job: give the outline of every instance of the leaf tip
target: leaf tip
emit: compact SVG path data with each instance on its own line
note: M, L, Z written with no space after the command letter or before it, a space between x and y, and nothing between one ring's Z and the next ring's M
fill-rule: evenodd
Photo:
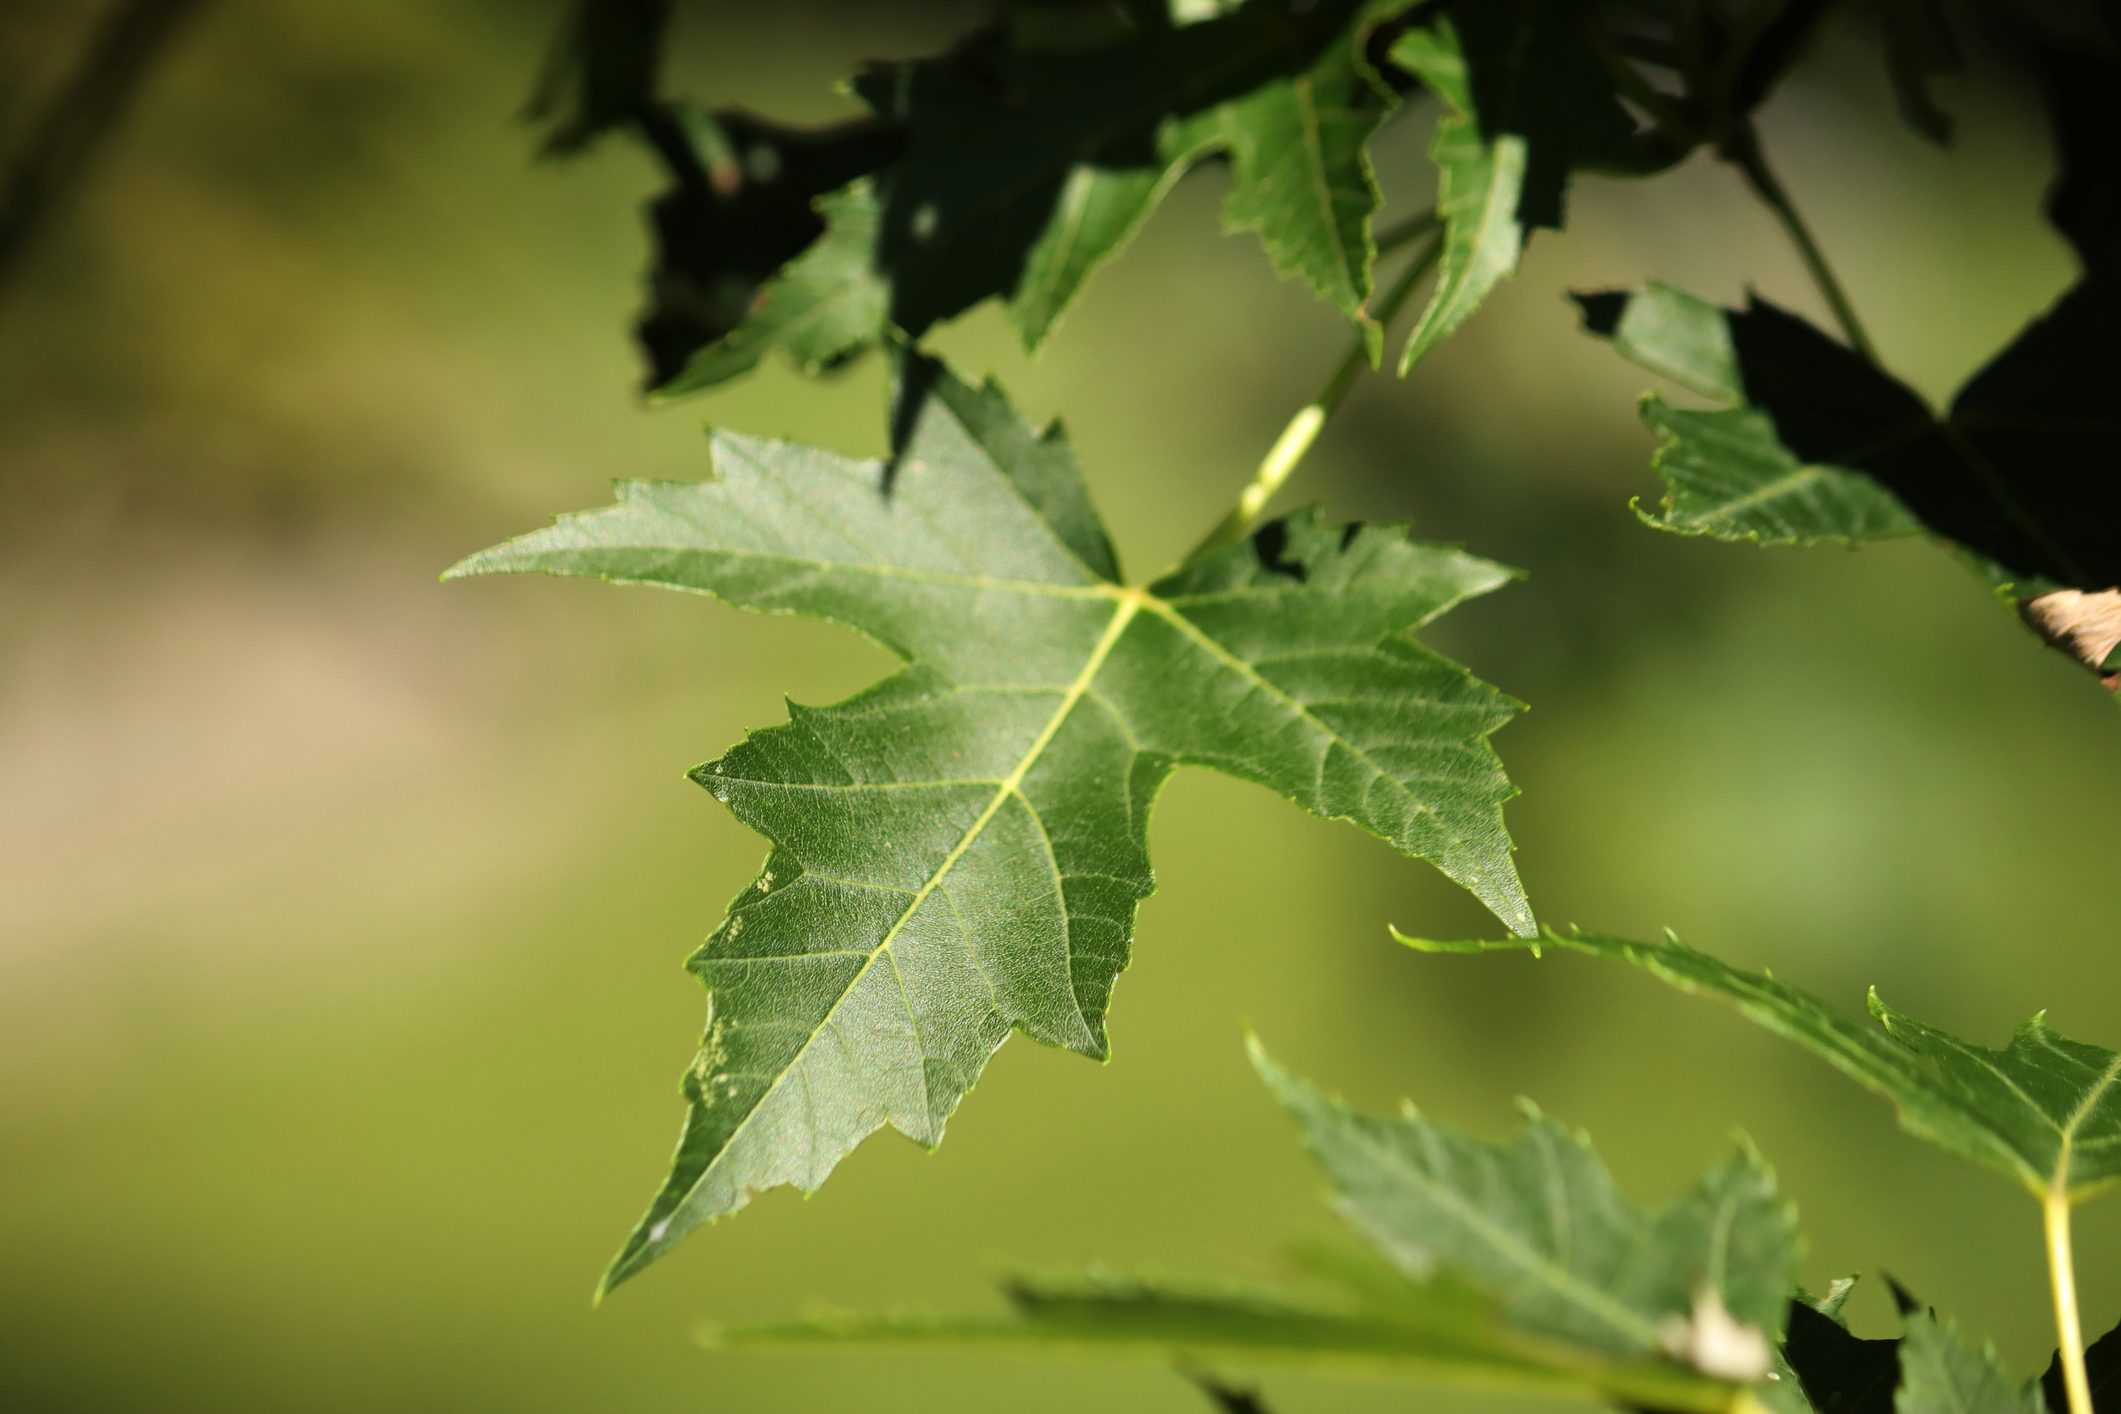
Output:
M490 559L495 553L495 549L487 549L462 558L444 569L438 577L438 582L446 583L467 578L476 577L492 572L489 566Z

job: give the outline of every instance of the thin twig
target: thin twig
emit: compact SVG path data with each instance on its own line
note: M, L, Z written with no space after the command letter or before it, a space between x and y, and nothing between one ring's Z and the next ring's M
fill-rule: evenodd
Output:
M1791 239L1819 291L1823 295L1848 342L1873 365L1881 365L1877 351L1816 240L1796 210L1786 190L1768 167L1756 134L1749 126L1726 147L1726 156L1737 165L1754 191L1776 216Z
M0 177L0 289L4 287L30 246L30 241L106 141L186 22L203 7L204 0L123 0L106 17L77 68L28 129L28 138Z

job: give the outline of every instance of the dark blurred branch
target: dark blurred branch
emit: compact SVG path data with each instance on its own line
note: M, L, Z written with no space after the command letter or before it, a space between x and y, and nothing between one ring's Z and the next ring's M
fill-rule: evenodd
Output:
M550 125L544 146L551 155L579 151L605 132L642 122L661 108L658 95L663 45L672 19L673 0L581 0L570 11L554 41L525 116Z
M3 294L36 233L87 168L185 24L204 7L205 0L118 0L78 65L45 110L30 123L26 141L0 177L0 290Z

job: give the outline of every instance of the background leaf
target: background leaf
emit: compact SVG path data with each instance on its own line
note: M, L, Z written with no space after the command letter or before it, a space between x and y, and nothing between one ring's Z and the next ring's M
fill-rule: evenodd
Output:
M1708 410L1676 409L1657 396L1644 399L1643 418L1663 440L1654 462L1667 487L1663 512L1649 523L1676 532L1785 545L1862 542L1921 528L1958 549L1979 573L2029 606L2060 590L2101 596L2121 582L2121 484L2105 470L2100 450L2121 436L2121 412L2108 395L2121 361L2121 282L2095 275L2081 281L1962 388L1945 418L1935 417L1912 391L1804 321L1755 297L1744 310L1722 310L1669 287L1578 295L1587 330L1610 339L1624 356L1726 406ZM2114 644L2093 631L2079 644L2075 632L2107 605L2103 597L2057 626L2035 622L2045 637L2097 670Z
M1499 811L1512 790L1486 739L1518 706L1407 635L1456 603L1506 582L1499 567L1388 527L1333 526L1301 513L1142 589L1125 587L1064 439L1026 426L993 388L973 389L917 355L906 355L898 451L889 464L716 433L714 482L625 484L615 507L575 516L465 561L452 575L538 571L694 590L748 609L819 616L864 633L908 662L903 672L834 707L791 706L787 725L756 733L693 777L775 845L764 870L690 964L712 998L706 1037L684 1083L690 1111L670 1177L606 1278L621 1281L701 1223L740 1208L756 1189L789 1182L810 1191L861 1138L886 1124L928 1146L1009 1030L1101 1058L1109 993L1129 954L1135 905L1152 890L1145 826L1157 789L1177 764L1193 762L1268 786L1322 817L1347 819L1461 882L1516 931L1533 929Z
M1772 1175L1749 1147L1707 1174L1690 1193L1660 1210L1644 1211L1626 1201L1586 1141L1527 1106L1525 1130L1506 1144L1486 1144L1429 1120L1408 1106L1390 1121L1364 1116L1295 1081L1253 1043L1254 1064L1303 1130L1307 1146L1333 1185L1339 1210L1387 1257L1418 1282L1446 1272L1491 1295L1512 1327L1620 1357L1671 1351L1675 1321L1682 1331L1707 1305L1752 1331L1763 1363L1780 1329L1795 1249L1794 1214L1775 1194Z
M2121 1179L2121 1054L2060 1037L2038 1015L2020 1026L2004 1051L1986 1050L1889 1008L1872 992L1869 1009L1878 1027L1865 1026L1767 973L1744 973L1673 938L1663 943L1636 942L1579 930L1546 933L1545 943L1631 963L1686 991L1707 993L1731 1001L1750 1019L1814 1052L1867 1088L1893 1101L1907 1131L2015 1178L2038 1198L2053 1192L2077 1201ZM1541 947L1540 941L1446 943L1398 937L1419 950L1447 952Z
M744 1346L946 1345L1303 1368L1579 1395L1645 1409L1724 1411L1739 1386L1760 1379L1785 1300L1795 1241L1792 1216L1750 1148L1708 1174L1687 1197L1652 1213L1630 1206L1583 1141L1533 1113L1525 1133L1507 1145L1487 1145L1407 1111L1389 1122L1356 1114L1292 1079L1253 1042L1254 1065L1304 1130L1308 1145L1334 1185L1341 1210L1393 1266L1339 1256L1312 1264L1332 1290L1108 1275L1014 1283L1005 1317L837 1316L708 1333L710 1343ZM1755 1371L1689 1367L1687 1357L1757 1360ZM1704 1348L1701 1328L1712 1321L1716 1338Z
M878 220L873 190L861 177L896 152L902 137L890 124L863 120L808 131L782 127L740 112L707 113L684 105L661 110L643 127L671 176L671 185L649 208L654 245L649 304L636 330L649 361L648 386L668 395L726 380L750 369L769 348L780 347L806 371L827 368L873 341L889 295L868 264Z
M1424 1381L1617 1401L1663 1410L1722 1411L1731 1401L1733 1386L1657 1359L1626 1361L1527 1337L1496 1321L1481 1299L1462 1288L1410 1288L1393 1310L1375 1312L1322 1301L1313 1293L1222 1281L1151 1279L1096 1274L1081 1278L1017 1283L1009 1289L1013 1311L997 1316L823 1315L796 1322L708 1330L702 1339L715 1348L802 1350L872 1347L1011 1351L1053 1357L1189 1362L1210 1359L1223 1366Z
M2109 395L2121 366L2121 196L2108 135L2121 120L2121 47L2108 19L2090 35L2033 30L2060 166L2046 203L2049 217L2076 250L2086 274L1960 390L1941 419L1882 369L1794 317L1755 298L1744 312L1724 310L1720 335L1710 305L1667 287L1579 296L1588 330L1612 339L1622 355L1723 405L1721 413L1680 412L1646 399L1643 416L1664 441L1655 463L1668 488L1664 514L1650 523L1680 532L1779 544L1854 543L1904 531L1910 518L1950 545L1993 585L2014 595L2029 625L2049 643L2121 687L2121 485L2105 468L2105 453L2121 435L2121 415ZM1904 110L1935 137L1947 127L1919 79L1952 59L1950 35L1933 6L1910 0L1887 8L1889 55Z
M1128 23L1091 28L1104 42L1051 46L1022 39L1048 33L1044 22L977 34L942 56L868 67L853 83L880 128L903 136L903 148L872 162L866 200L837 202L820 243L794 260L805 268L766 285L759 313L663 384L670 394L717 384L751 367L762 348L785 343L804 367L822 367L897 330L913 337L991 297L1004 298L1027 349L1042 343L1096 269L1119 253L1171 185L1201 159L1220 152L1231 159L1227 225L1256 231L1278 272L1301 277L1377 338L1363 306L1371 290L1370 218L1380 200L1364 147L1395 101L1362 58L1371 6L1360 0L1251 0L1222 16L1177 26L1138 6ZM830 300L835 279L861 287L861 295L835 302L830 340L817 339L810 310ZM790 308L773 308L790 283L800 291Z
M869 264L881 216L872 184L866 179L819 199L808 223L820 231L818 238L756 287L724 284L730 263L719 259L707 268L717 282L704 286L675 268L672 251L685 247L669 243L657 279L658 302L641 326L641 337L651 354L653 390L665 399L719 384L748 372L771 350L778 349L806 372L824 371L869 348L886 319L890 289ZM732 315L722 297L732 288L744 294L743 308ZM719 211L712 219L718 229L726 229Z
M1445 105L1430 152L1439 176L1438 210L1446 230L1435 290L1400 355L1402 375L1466 320L1497 284L1514 272L1533 229L1563 226L1568 179L1578 170L1642 170L1635 120L1621 104L1614 80L1586 35L1592 20L1588 6L1528 0L1477 0L1437 6L1426 24L1399 37L1391 53L1394 62L1416 75Z
M1896 1414L1967 1414L1967 1410L1990 1414L2046 1414L2038 1385L2022 1387L2000 1369L1992 1345L1977 1349L1963 1343L1950 1325L1928 1312L1910 1315L1901 1345L1902 1379L1895 1407Z

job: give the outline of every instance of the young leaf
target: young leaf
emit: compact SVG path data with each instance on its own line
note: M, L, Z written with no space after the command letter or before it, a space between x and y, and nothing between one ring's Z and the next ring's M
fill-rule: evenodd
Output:
M1446 229L1435 290L1400 356L1401 375L1457 328L1501 281L1514 273L1531 229L1561 227L1568 177L1576 170L1640 168L1633 121L1619 101L1611 77L1584 38L1585 7L1542 0L1476 0L1437 7L1428 23L1399 37L1391 53L1393 62L1419 77L1445 105L1430 152L1439 174L1438 210Z
M1957 548L1998 587L2012 587L2043 636L2097 670L2113 646L2099 628L2110 590L2121 583L2121 484L2105 472L2104 450L2121 436L2121 410L2108 392L2121 366L2121 276L2084 278L1960 391L1946 417L1937 419L1911 390L1805 322L1757 298L1744 310L1722 310L1669 287L1578 296L1589 331L1612 339L1622 355L1726 406L1711 410L1676 410L1654 395L1644 400L1643 417L1663 441L1655 462L1668 492L1658 528L1770 544L1859 543L1919 527ZM2091 603L2047 597L2072 589Z
M1518 704L1411 640L1410 631L1509 577L1499 567L1388 527L1334 526L1300 513L1141 589L1124 585L1065 440L1025 425L992 386L976 389L908 354L897 453L889 464L717 432L714 482L624 484L614 507L574 516L464 561L451 575L536 571L691 589L748 609L819 616L863 633L906 660L903 671L838 706L801 708L692 774L775 846L761 874L690 963L712 996L706 1039L683 1085L691 1108L670 1179L611 1269L607 1285L634 1273L698 1224L740 1208L753 1190L786 1182L811 1190L855 1143L886 1123L929 1146L1009 1030L1101 1058L1108 995L1127 958L1136 903L1152 890L1145 830L1155 791L1178 764L1201 764L1268 786L1322 817L1347 819L1461 882L1518 932L1533 928L1499 810L1513 792L1487 740Z
M1362 0L1251 0L1228 15L1182 26L1142 24L1092 48L1023 47L997 35L981 36L940 57L869 68L853 84L881 125L905 136L901 152L872 168L872 184L861 203L839 203L818 246L799 258L805 277L768 283L756 316L729 337L736 351L707 350L663 390L672 393L713 385L749 367L765 347L786 344L800 363L815 367L882 339L893 327L912 337L992 296L1004 298L1027 349L1040 345L1094 270L1119 252L1171 185L1198 161L1220 151L1232 162L1226 224L1256 231L1278 271L1303 278L1376 338L1363 305L1371 290L1370 218L1379 201L1364 145L1394 101L1362 58L1370 6ZM829 315L834 337L818 346L810 311L831 297L831 276L863 286Z
M1910 1315L1900 1346L1901 1382L1894 1414L2047 1414L2039 1386L2022 1387L2000 1369L1992 1345L1976 1349L1963 1343L1950 1325L1927 1312Z
M1387 1257L1418 1282L1445 1272L1490 1295L1510 1327L1621 1358L1671 1354L1737 1384L1763 1377L1788 1299L1796 1239L1793 1212L1775 1193L1772 1175L1748 1146L1705 1176L1690 1193L1659 1210L1630 1205L1585 1140L1526 1106L1527 1127L1510 1142L1489 1145L1405 1109L1390 1121L1362 1115L1296 1081L1253 1043L1254 1064L1303 1129L1307 1145L1333 1185L1339 1210Z
M1904 1129L1959 1155L2010 1175L2040 1199L2082 1200L2121 1178L2121 1054L2057 1036L2038 1015L2020 1026L2004 1051L1984 1049L1890 1009L1872 992L1868 1008L1880 1027L1866 1027L1769 974L1742 972L1678 941L1643 943L1578 930L1547 932L1546 943L1637 965L1684 991L1706 993L1733 1002L1749 1019L1813 1051L1852 1079L1895 1103ZM1398 935L1403 942L1425 951L1472 951L1524 947L1539 951L1540 941L1436 943Z

